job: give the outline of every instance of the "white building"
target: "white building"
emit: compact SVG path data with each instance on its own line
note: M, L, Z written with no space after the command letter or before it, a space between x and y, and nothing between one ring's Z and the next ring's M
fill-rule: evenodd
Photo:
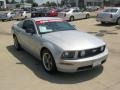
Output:
M19 6L22 8L31 8L32 6L32 4L28 3L23 3Z
M80 7L93 6L98 6L103 7L104 5L104 0L70 0L71 2L75 2L76 4L76 6Z
M6 8L6 1L4 0L0 0L0 8Z

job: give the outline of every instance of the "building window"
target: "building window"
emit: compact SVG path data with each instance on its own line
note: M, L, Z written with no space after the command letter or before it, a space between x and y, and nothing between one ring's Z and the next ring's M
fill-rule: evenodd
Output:
M94 6L101 6L103 4L100 2L94 2Z
M93 6L93 2L87 2L87 6Z

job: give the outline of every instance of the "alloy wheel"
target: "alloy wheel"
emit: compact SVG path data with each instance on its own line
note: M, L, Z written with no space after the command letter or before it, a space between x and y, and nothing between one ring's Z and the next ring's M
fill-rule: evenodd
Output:
M43 64L45 68L47 71L51 71L53 66L52 58L50 54L48 53L44 53L43 56Z

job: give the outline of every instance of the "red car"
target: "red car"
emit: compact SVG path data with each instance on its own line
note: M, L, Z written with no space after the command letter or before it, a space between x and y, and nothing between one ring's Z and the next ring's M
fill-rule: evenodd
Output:
M53 9L49 11L48 14L49 17L54 17L58 16L58 13L56 9Z

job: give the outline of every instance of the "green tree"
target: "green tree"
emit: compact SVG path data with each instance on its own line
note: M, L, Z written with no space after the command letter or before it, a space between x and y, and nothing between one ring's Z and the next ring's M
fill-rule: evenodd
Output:
M11 4L15 4L16 2L17 1L13 0L11 2Z
M45 5L49 7L50 6L50 2L48 0Z
M16 4L16 8L20 8L20 4Z
M26 0L26 3L28 3L32 4L36 1L32 0Z
M9 4L11 2L8 0L6 0L6 4Z
M58 5L54 2L52 2L51 1L50 6L56 6Z
M61 6L67 5L69 1L70 0L61 0Z
M20 3L24 3L24 0L21 0Z
M32 5L32 7L37 7L38 5L35 1Z

